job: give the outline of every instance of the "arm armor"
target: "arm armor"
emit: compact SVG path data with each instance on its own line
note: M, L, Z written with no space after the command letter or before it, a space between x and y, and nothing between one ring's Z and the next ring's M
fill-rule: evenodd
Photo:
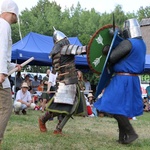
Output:
M86 54L87 46L83 46L71 45L66 45L62 47L61 51L61 55L75 55Z
M117 63L117 62L129 54L130 50L132 49L132 45L130 41L129 40L125 40L123 41L114 49L113 50L111 54L110 55L109 62L113 64Z

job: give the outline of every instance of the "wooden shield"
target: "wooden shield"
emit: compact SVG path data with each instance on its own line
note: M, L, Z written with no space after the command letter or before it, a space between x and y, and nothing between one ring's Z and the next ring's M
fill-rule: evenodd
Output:
M112 67L109 66L108 61L110 55L113 48L115 48L123 39L119 36L118 35L118 30L116 30L113 37L109 50L109 51L106 58L102 69L102 73L101 73L99 81L97 87L95 95L96 99L100 93L101 95L102 90L108 85L111 79L114 72Z
M103 54L102 51L103 50L105 46L110 46L113 38L110 34L109 31L109 29L113 27L113 25L106 25L104 26L97 31L95 33L92 37L88 45L87 54L87 60L90 68L94 73L101 74L103 69L104 64L106 59L106 55Z

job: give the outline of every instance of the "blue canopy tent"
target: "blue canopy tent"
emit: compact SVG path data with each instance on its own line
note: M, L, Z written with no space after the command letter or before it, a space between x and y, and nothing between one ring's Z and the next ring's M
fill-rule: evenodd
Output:
M42 35L37 33L31 32L21 40L14 44L13 43L12 50L12 61L15 62L19 63L19 64L32 57L36 58L31 62L30 65L45 66L51 66L51 59L49 59L49 54L53 47L53 38L50 36ZM76 67L83 70L84 68L86 71L90 69L89 68L86 56L84 55L79 55L75 57L75 61ZM80 46L82 45L77 37L69 37L69 40L71 44L79 45ZM145 72L150 72L150 55L146 55L146 61L145 68Z
M52 59L49 59L49 54L53 47L54 46L53 41L53 37L39 34L37 33L31 32L21 40L14 44L13 43L12 50L12 61L14 62L21 63L30 58L30 57L34 57L35 58L34 61L31 62L30 65L45 66L51 66ZM88 65L87 60L85 56L76 56L75 63L77 67L82 68L87 67L88 69ZM77 37L70 37L68 38L71 44L73 44L77 45L82 46L82 45Z

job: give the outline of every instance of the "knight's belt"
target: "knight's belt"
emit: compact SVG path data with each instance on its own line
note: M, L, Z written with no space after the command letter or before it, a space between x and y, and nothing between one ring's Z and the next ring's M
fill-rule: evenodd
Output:
M115 74L120 75L133 76L138 76L138 74L134 74L128 73L120 72Z

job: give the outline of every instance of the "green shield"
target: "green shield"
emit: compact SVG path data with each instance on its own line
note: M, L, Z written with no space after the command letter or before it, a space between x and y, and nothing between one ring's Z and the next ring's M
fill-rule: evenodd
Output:
M106 46L110 46L111 43L113 38L110 34L109 31L109 29L113 27L113 25L106 25L104 26L97 31L95 32L90 41L88 45L87 54L87 59L90 69L94 72L98 74L101 74L103 69L104 64L106 59L106 55L104 55L102 51Z

